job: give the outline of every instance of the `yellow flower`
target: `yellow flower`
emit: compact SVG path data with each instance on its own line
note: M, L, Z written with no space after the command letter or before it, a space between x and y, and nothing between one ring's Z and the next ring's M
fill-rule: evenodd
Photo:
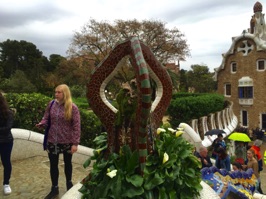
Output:
M107 171L108 171L106 175L107 175L111 178L115 177L117 172L117 170L114 170L110 171L110 169L107 169Z
M162 128L158 128L157 131L158 136L161 132L166 132L166 130Z
M165 151L163 159L163 164L167 162L169 160L169 156Z
M176 132L177 131L172 128L168 128L169 131L173 133L174 133Z
M176 137L178 137L184 133L183 131L177 131L176 133Z
M96 151L99 155L102 150L101 149L97 149Z

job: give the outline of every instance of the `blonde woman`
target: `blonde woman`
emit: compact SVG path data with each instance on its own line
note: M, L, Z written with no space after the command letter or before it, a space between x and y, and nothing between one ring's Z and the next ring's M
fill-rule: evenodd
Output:
M52 185L51 192L44 199L51 199L57 197L59 194L58 182L59 174L58 164L59 158L59 154L62 153L64 160L64 169L66 180L66 186L68 191L73 185L72 182L72 156L77 150L80 139L80 114L78 108L72 101L70 89L67 85L63 84L56 87L55 92L55 100L51 101L47 106L44 116L40 122L35 126L40 127L44 127L49 125L49 129L47 139L47 143L44 139L44 148L48 147L47 148L50 165L50 174Z

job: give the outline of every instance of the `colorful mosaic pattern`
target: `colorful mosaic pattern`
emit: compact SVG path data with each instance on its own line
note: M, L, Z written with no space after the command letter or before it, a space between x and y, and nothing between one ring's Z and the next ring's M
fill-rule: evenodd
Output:
M232 196L236 199L251 199L253 198L253 194L255 190L257 182L257 180L254 174L252 169L248 169L247 171L233 171L229 172L223 169L219 169L215 167L212 167L208 168L204 168L201 170L202 174L202 180L206 183L219 195L221 199L232 198Z
M166 71L157 60L149 48L135 37L118 44L100 64L95 69L87 86L87 97L90 105L95 114L99 117L108 134L108 149L109 153L116 152L115 149L119 149L119 145L114 126L115 120L116 110L107 100L104 93L105 88L112 78L116 73L118 63L124 56L130 56L136 77L138 93L138 103L136 115L136 119L134 127L134 131L132 137L132 142L131 146L132 150L139 149L141 168L143 169L145 162L146 156L149 151L151 151L146 149L151 145L147 139L148 127L152 133L156 136L153 132L158 128L160 124L171 99L172 93L172 85L170 77ZM151 103L151 96L150 77L156 82L157 86L156 99Z

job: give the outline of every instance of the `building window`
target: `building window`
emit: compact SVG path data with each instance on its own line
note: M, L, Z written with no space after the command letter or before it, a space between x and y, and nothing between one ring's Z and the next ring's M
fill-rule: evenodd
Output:
M249 86L250 87L241 87L237 88L239 89L239 98L242 99L248 99L253 98L253 87Z
M257 63L257 70L262 71L266 70L265 69L265 60L258 60Z
M244 111L243 109L241 116L242 114L242 125L244 126L248 126L248 115L247 111Z
M266 129L266 114L261 114L261 122L262 126L261 127L262 129Z
M236 62L232 62L231 65L231 73L236 73L237 69L237 63Z
M225 84L225 96L231 96L231 85L232 84L229 83Z

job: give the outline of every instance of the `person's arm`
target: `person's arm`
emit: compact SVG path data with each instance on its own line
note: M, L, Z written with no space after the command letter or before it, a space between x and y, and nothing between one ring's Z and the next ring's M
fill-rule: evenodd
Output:
M48 125L48 118L49 118L51 103L54 101L50 101L46 107L44 115L42 119L39 123L36 124L36 127L41 128L42 128Z
M77 146L79 144L80 140L80 133L81 129L80 124L80 113L77 106L73 104L72 111L73 116L72 114L73 121L72 119L73 134L71 142L75 145Z
M213 166L212 162L211 161L209 156L206 157L207 162L206 166L209 167Z
M226 170L229 171L231 170L231 166L230 157L229 154L226 159L225 166L226 166Z
M254 174L258 179L259 177L259 171L258 166L258 162L253 162L252 167Z

